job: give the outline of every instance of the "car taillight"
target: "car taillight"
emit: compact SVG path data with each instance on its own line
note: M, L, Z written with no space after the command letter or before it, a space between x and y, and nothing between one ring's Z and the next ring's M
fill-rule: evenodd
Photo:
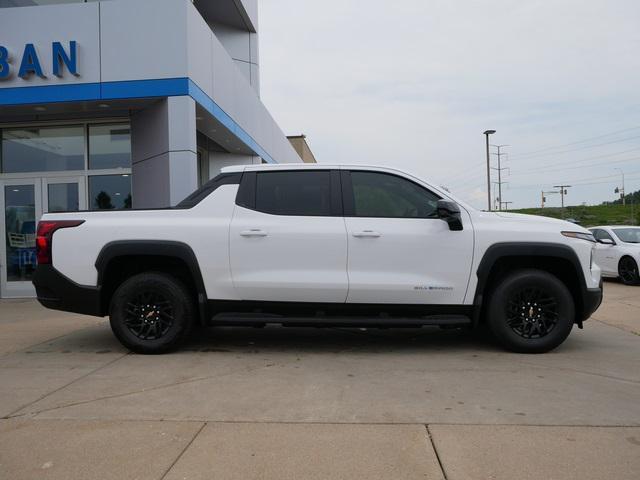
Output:
M54 232L58 229L76 227L84 223L84 220L80 220L54 221L39 221L37 229L36 243L37 263L40 264L52 264L52 237Z

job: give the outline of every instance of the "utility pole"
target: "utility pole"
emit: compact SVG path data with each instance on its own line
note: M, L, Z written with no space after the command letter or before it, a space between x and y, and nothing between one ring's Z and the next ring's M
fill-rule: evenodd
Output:
M564 196L568 194L567 188L571 188L571 185L555 185L554 188L558 188L560 189L559 193L561 194L561 205L563 209L564 207Z
M546 194L556 194L561 192L555 191L541 191L541 208L543 208L545 207L546 199Z
M620 171L622 176L622 185L621 189L617 188L613 191L616 193L620 193L622 201L622 205L626 207L625 190L625 185L624 172L621 168L617 168L615 169Z
M505 206L505 211L508 211L508 205L513 203L513 201L507 201L503 202Z
M498 174L498 183L497 181L498 189L498 210L502 210L503 199L502 194L502 184L505 183L501 181L501 171L508 168L501 168L501 157L506 154L501 152L501 148L510 146L508 145L491 145L497 149L497 153L493 155L497 155L497 163L498 167L492 169L497 170Z
M487 130L483 132L486 138L486 150L487 172L487 187L488 211L492 211L491 198L491 182L490 169L491 171L490 162L489 139L489 135L495 134L497 130Z

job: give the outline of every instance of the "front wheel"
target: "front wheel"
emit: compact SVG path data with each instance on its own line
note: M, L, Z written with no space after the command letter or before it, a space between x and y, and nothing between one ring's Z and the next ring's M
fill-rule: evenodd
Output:
M622 281L625 285L636 285L640 284L640 273L636 261L630 257L626 256L620 259L618 268L619 276Z
M165 273L145 272L134 276L123 282L113 295L110 307L110 323L113 333L124 346L137 353L150 354L164 353L176 349L188 335L195 317L195 308L192 296L182 282Z
M488 316L487 320L492 333L506 349L521 353L541 353L549 351L560 345L567 337L572 329L575 317L575 306L573 297L565 284L548 272L532 269L514 271L500 281L491 294L487 311Z

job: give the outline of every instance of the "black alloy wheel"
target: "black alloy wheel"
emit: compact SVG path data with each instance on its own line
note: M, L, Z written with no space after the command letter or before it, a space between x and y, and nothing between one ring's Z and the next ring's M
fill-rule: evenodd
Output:
M132 276L122 283L112 296L110 307L110 323L113 333L125 347L137 353L150 354L166 353L177 348L187 337L196 318L195 295L178 279L168 274L157 272L146 272Z
M552 293L545 291L541 288L524 288L512 293L508 302L508 307L507 322L510 328L518 335L526 339L541 338L549 334L555 327L558 321L558 307L557 300Z
M511 351L522 353L541 353L549 351L560 345L567 337L571 331L576 318L575 300L568 288L559 278L547 271L530 268L507 272L495 285L490 293L484 319L495 337L502 346Z
M633 258L626 256L620 259L618 271L620 278L624 284L629 285L636 285L640 284L640 276L637 263Z
M174 322L174 318L173 314L174 310L172 303L168 300L162 294L155 291L142 291L131 301L127 303L126 316L124 321L129 331L142 340L157 340L167 334Z

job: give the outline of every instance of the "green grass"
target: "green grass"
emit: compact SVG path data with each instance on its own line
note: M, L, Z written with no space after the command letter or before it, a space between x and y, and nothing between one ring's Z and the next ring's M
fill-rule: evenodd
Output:
M569 218L573 218L579 221L581 225L587 227L599 225L640 225L640 205L624 205L610 205L582 206L568 206L563 209L559 207L543 208L531 208L516 210L512 210L513 212L544 216L563 219Z

